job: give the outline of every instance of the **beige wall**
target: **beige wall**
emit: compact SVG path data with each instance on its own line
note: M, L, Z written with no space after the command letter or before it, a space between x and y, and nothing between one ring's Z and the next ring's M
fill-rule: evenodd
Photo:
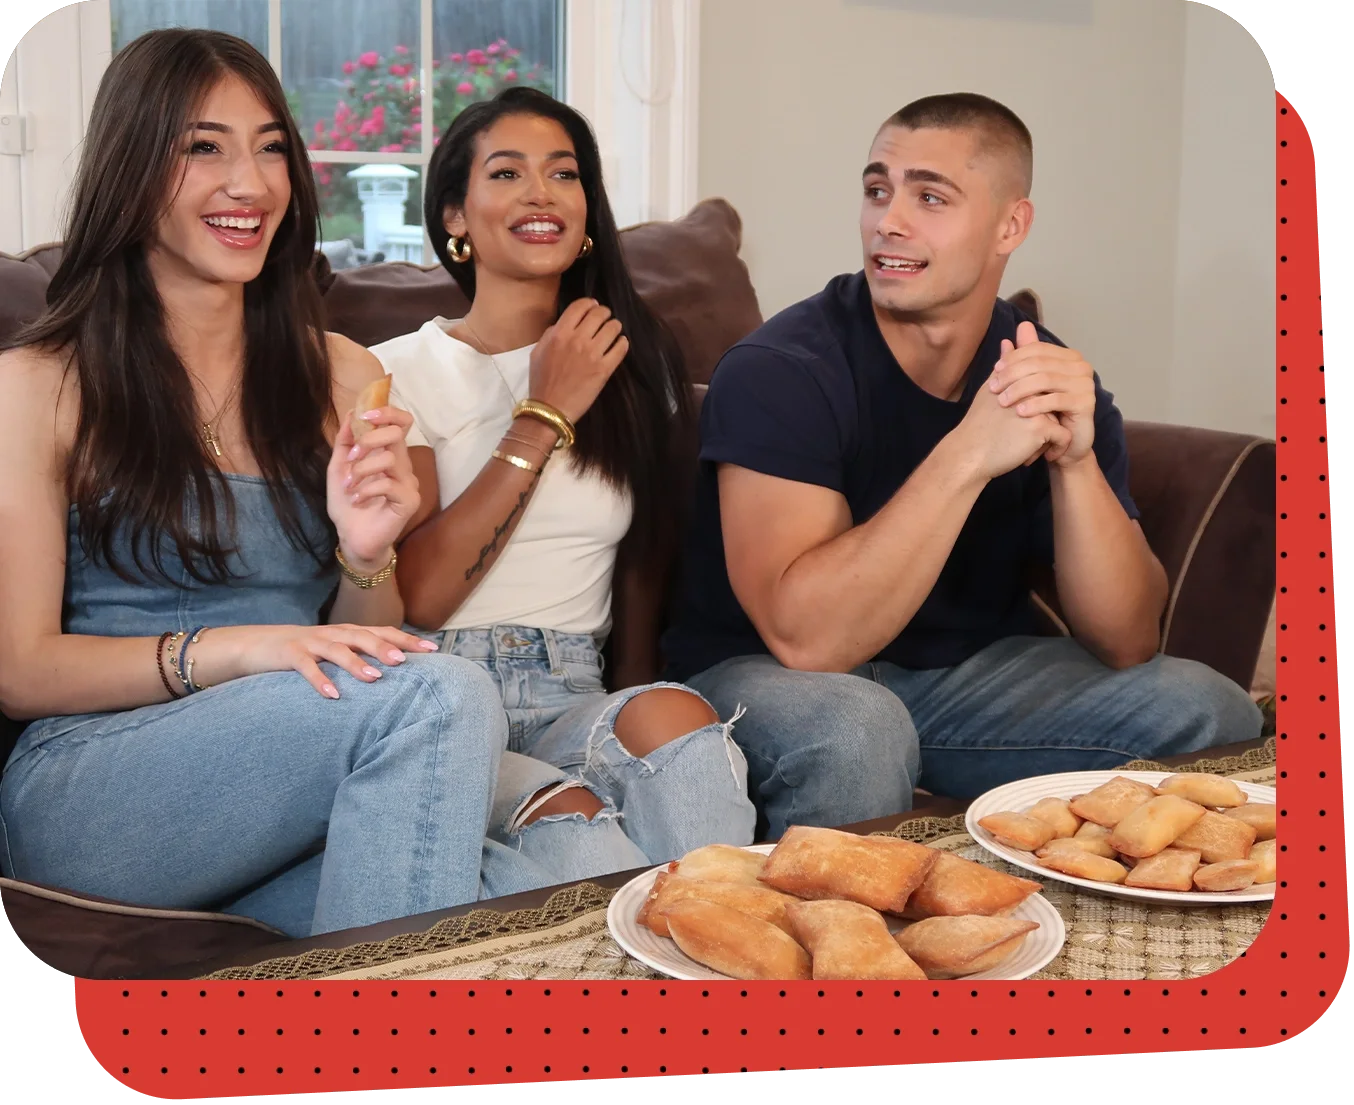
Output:
M1176 319L1170 403L1174 421L1275 435L1275 348L1275 98L1267 61L1249 33L1227 15L1200 4L1187 5L1179 228L1176 257Z
M1273 83L1260 49L1226 16L1179 0L721 0L702 6L699 192L729 198L745 219L744 253L766 315L818 290L833 274L860 269L859 175L874 130L891 112L916 97L946 91L978 91L1006 103L1027 122L1035 138L1035 226L1008 269L1004 292L1031 285L1042 295L1050 328L1088 356L1128 417L1273 433Z

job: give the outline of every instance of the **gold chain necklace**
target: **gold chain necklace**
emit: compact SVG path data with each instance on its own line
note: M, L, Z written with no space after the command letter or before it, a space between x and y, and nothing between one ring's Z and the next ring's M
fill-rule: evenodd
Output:
M211 420L202 422L201 425L204 438L209 448L213 450L216 457L221 458L223 454L218 437L215 430L215 425L232 405L240 390L238 385L227 401L223 403Z
M518 402L516 395L499 367L495 358L489 350L487 345L469 324L467 319L464 317L459 320L476 342L481 352L488 357L493 367L500 378L514 405Z

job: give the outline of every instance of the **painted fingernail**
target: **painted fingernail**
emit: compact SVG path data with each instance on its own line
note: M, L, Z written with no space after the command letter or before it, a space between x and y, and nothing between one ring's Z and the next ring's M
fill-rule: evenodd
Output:
M346 489L352 485L352 475L346 477L344 481L342 486Z
M365 666L362 670L364 674L370 678L379 678L383 675L379 670L369 666Z
M340 697L336 687L331 684L325 684L322 689L323 693L331 699L337 699Z
M349 461L356 459L360 452L360 446L354 445L347 456Z
M432 652L438 650L438 645L429 641L423 641L418 646L421 650Z
M351 504L352 503L355 505L359 503L360 499L360 494L355 494L350 497Z
M393 650L388 653L389 658L392 662L399 663L403 662L406 658L403 652L397 650Z
M378 420L381 416L381 410L372 410L367 412L362 416L364 420L371 421Z

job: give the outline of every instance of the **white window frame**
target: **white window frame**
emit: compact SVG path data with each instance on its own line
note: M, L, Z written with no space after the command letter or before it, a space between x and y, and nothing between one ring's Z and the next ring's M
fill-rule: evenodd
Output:
M559 56L554 60L563 77L562 97L591 121L602 153L604 181L619 225L676 218L696 203L700 0L561 0ZM29 30L8 62L0 92L0 113L24 116L32 147L20 156L0 156L0 209L10 213L0 220L0 251L15 252L60 238L64 206L97 84L111 56L110 0L86 0L52 12ZM312 150L312 161L342 164L402 163L423 172L433 149L434 130L426 127L418 154ZM281 13L283 0L269 0L269 61L281 73ZM430 72L432 64L432 0L421 0L421 70ZM432 85L423 81L423 119L432 117ZM434 262L425 235L424 264ZM79 64L64 64L74 52Z

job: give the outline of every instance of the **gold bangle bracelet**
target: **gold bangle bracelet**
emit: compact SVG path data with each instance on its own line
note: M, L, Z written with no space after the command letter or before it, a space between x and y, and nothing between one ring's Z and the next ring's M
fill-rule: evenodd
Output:
M558 448L568 448L573 446L576 440L576 431L572 422L554 407L533 399L525 399L518 403L513 411L513 418L527 416L547 424L555 429L559 436Z
M510 432L505 432L503 436L505 440L511 441L528 448L542 455L543 461L548 459L552 450L526 438L514 434Z
M534 474L540 474L542 468L533 464L524 458L495 449L492 453L493 457Z
M337 561L344 576L356 586L362 589L370 589L386 581L394 574L397 562L397 554L392 548L392 556L387 565L372 576L362 576L355 572L347 562L340 548L336 547L335 553Z

